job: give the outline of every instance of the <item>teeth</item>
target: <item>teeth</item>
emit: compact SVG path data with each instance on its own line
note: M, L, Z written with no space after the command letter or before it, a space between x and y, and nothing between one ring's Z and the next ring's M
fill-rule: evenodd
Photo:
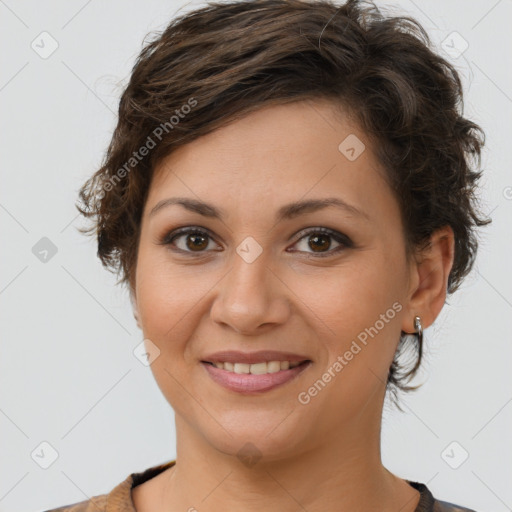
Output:
M275 373L282 370L287 370L298 366L301 362L277 361L271 361L269 362L264 362L252 364L243 363L217 362L213 363L215 367L239 374L252 374L259 375L269 373Z
M247 372L245 373L258 374L263 374L267 373L267 366L268 366L266 362L261 362L263 363L259 363L250 365L245 365L243 366L247 366ZM235 373L236 371L236 366L238 365L235 365Z
M250 373L250 366L249 364L239 363L234 363L234 372L240 374L246 374Z
M281 370L281 363L278 361L272 361L267 363L267 372L269 373L273 373L277 372Z

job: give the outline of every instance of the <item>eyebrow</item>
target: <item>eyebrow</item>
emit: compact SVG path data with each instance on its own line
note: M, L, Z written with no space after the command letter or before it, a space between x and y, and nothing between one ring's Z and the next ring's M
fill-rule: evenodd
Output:
M333 197L327 198L313 199L294 202L283 206L277 211L276 220L279 221L292 219L300 215L317 211L329 207L336 207L344 210L351 214L370 220L369 215L365 212L339 198ZM225 217L225 211L210 204L190 198L178 197L165 199L158 202L152 209L148 215L151 217L164 208L173 205L180 205L188 210L204 216L221 220Z

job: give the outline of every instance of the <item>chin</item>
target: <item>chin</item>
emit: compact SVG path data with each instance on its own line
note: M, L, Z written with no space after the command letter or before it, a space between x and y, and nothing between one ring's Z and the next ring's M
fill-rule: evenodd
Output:
M220 423L225 426L225 430L215 422L215 428L212 424L212 430L207 432L203 431L204 438L209 442L211 446L220 452L237 458L246 465L250 465L251 460L265 462L281 460L297 455L298 446L304 446L305 441L303 437L305 432L304 425L292 423L289 418L285 420L287 414L280 416L272 415L268 420L262 421L263 413L254 414L240 417L237 423L223 421L217 418Z

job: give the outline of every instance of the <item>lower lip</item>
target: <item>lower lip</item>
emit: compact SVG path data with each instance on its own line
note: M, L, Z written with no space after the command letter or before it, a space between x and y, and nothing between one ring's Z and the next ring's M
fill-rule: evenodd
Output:
M248 374L239 374L222 369L208 363L200 362L213 380L222 386L230 390L248 394L268 391L284 384L298 375L311 365L311 361L307 362L287 370L281 370L277 372L258 375Z

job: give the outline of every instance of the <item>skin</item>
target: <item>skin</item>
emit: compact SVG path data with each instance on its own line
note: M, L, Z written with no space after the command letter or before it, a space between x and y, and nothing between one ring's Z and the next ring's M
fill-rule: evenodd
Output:
M369 139L354 122L325 99L266 107L177 149L156 167L142 218L140 243L132 293L135 317L144 334L161 352L151 365L156 382L175 412L177 439L177 464L131 491L138 512L153 510L250 511L270 510L319 512L345 510L414 512L420 493L382 466L380 450L381 420L387 374L402 330L414 333L414 317L419 314L424 329L432 324L445 302L448 276L453 262L453 231L447 226L432 235L430 248L407 260L399 206L372 151ZM199 362L208 353L226 349L249 351L275 349L307 355L314 363L293 380L273 390L250 396L224 389L212 380ZM350 348L352 341L398 301L401 308L306 406L297 401L299 393L307 390ZM333 206L276 223L275 212L283 205L302 199L338 197L366 213L369 219ZM152 216L148 214L160 200L172 197L185 197L205 201L226 212L223 220L208 218L177 205L165 207ZM179 254L161 242L169 232L185 226L201 227L211 234L197 250L186 234L173 242L187 254ZM355 134L367 147L357 159L351 162L337 148L349 134ZM254 237L263 252L250 264L235 251L246 237ZM302 235L303 229L325 227L348 236L354 245L344 246L328 235L315 243L315 231ZM254 465L245 465L236 454L248 442L256 446L262 458Z

